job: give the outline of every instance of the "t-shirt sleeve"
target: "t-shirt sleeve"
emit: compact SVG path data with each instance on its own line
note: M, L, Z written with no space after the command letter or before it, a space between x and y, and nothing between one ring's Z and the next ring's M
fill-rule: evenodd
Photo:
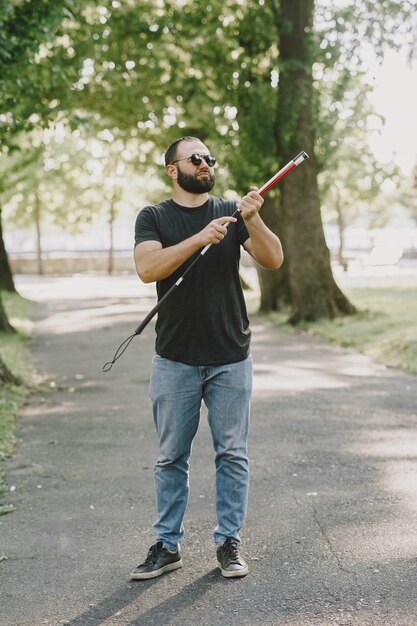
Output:
M237 219L236 226L237 232L237 236L239 244L243 246L244 242L248 239L250 238L250 236L247 229L243 219L239 212L236 215Z
M135 226L135 246L142 242L151 240L161 242L161 238L158 230L156 217L151 207L146 207L141 210L136 219Z

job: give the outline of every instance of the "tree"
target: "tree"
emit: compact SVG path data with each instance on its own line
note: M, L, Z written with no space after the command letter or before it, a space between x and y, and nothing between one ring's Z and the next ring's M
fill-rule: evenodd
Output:
M61 87L66 75L62 72L41 72L44 68L35 62L42 44L53 37L59 24L66 15L70 16L69 8L73 5L73 0L58 0L52 3L45 0L18 2L3 0L0 9L0 155L7 156L14 147L15 137L23 130L32 128L37 124L46 123L54 114L58 104L52 97L46 97L47 90ZM0 288L16 291L4 243L2 225L2 212L0 203L0 271L1 281ZM10 324L0 298L0 330L4 332L14 332ZM0 358L0 379L4 382L18 383ZM4 188L4 183L0 188L0 193Z
M42 45L54 38L57 29L65 16L72 17L70 10L74 5L74 0L57 0L52 3L45 0L18 2L11 0L3 0L0 7L0 154L4 157L15 149L15 138L24 130L30 129L38 125L47 124L50 119L55 116L60 104L55 95L66 85L70 86L68 72L56 66L45 71L45 65L40 62L42 57L39 53ZM15 290L4 242L2 229L0 229L0 272L3 288Z
M0 353L0 383L5 384L19 384L20 381L12 374L7 366L4 362ZM6 333L8 334L17 332L10 323L7 316L6 312L4 308L3 302L0 293L0 333Z
M0 382L3 384L10 384L17 385L20 383L19 379L14 376L0 356Z
M32 188L33 184L31 173L35 172L36 177L39 171L39 157L41 153L41 149L30 146L23 148L20 146L13 149L12 155L9 154L7 158L4 158L0 166L0 200L2 209L1 213L4 214L4 206L7 210L7 204L17 193L23 198L25 197L20 193L22 189ZM0 234L0 249L2 252L0 260L2 271L2 283L4 289L8 289L6 285L14 285L13 278L4 243L3 232L1 229Z
M344 3L343 9L334 8L330 1L284 0L246 0L237 4L231 0L212 0L209 6L201 0L167 1L162 5L141 0L131 4L104 0L99 3L85 2L76 19L64 20L58 41L45 43L44 50L49 67L64 67L76 80L59 100L59 107L74 108L81 116L92 115L101 128L116 127L140 142L140 162L143 166L160 162L161 149L180 134L198 134L224 157L235 188L239 192L251 181L262 181L277 163L284 163L302 148L310 152L310 160L285 180L276 196L269 195L264 211L265 220L283 237L286 257L285 270L260 280L264 290L275 294L263 300L265 308L277 307L286 296L294 308L293 321L348 312L353 309L334 282L321 222L317 175L325 168L332 150L331 124L327 124L315 79L318 64L328 76L332 71L338 88L334 90L335 103L343 107L349 72L356 71L361 63L357 53L363 40L368 39L380 51L387 42L397 46L397 31L403 36L406 31L401 25L412 14L410 2L385 1L383 5L366 0Z
M40 55L41 46L54 39L57 30L64 17L73 17L71 11L75 6L74 0L57 0L53 2L46 0L32 0L21 2L10 0L3 0L0 9L0 151L7 152L16 134L40 124L46 123L54 116L59 108L59 102L54 99L52 92L59 92L65 84L70 86L69 77L63 67L52 66L41 62L47 54L46 47Z
M275 54L273 39L264 30L264 22L259 13L259 7L254 1L238 7L232 2L223 3L216 0L210 3L210 11L203 2L188 2L179 10L176 2L166 2L163 11L156 6L142 3L125 6L103 1L100 7L89 7L85 24L89 37L78 29L69 31L70 46L80 66L80 77L73 98L78 107L98 114L103 124L115 125L141 141L140 165L155 162L168 143L181 134L196 134L211 145L222 162L227 162L230 182L239 193L246 192L250 183L260 181L275 169L277 162L273 134L274 114L274 89L271 85L270 63ZM284 288L277 288L277 279L270 286L271 272L261 270L262 308L276 307L283 299ZM272 193L266 200L263 215L269 214L269 224L275 232L280 230L278 217L272 209L277 199ZM228 189L219 177L217 194ZM253 123L255 114L262 118L263 124ZM285 265L278 276L282 279L287 275ZM216 45L203 45L212 40Z
M212 0L209 12L205 2L184 2L180 12L175 2L166 2L163 11L157 6L142 3L126 6L107 3L91 8L87 15L88 26L93 37L72 38L71 45L82 69L78 86L80 101L108 119L160 147L181 132L198 134L218 146L226 159L238 191L249 178L262 180L261 173L270 170L273 161L284 163L304 148L310 153L310 160L284 181L281 187L279 212L272 210L275 199L269 196L263 214L269 226L283 237L286 257L285 271L275 274L260 273L263 309L278 307L287 296L294 309L292 320L313 319L353 312L353 308L334 281L321 221L317 177L322 164L315 156L317 115L321 113L313 82L313 63L324 57L326 67L333 67L346 52L348 38L341 38L344 31L353 39L369 17L376 19L375 10L367 1L339 15L333 10L325 19L326 27L318 36L313 31L315 13L313 1L281 2L270 0L267 10L254 0L239 4ZM226 136L230 150L220 148ZM344 95L343 86L336 97L342 102ZM348 72L339 71L337 76L346 79ZM330 149L321 143L322 154ZM280 79L274 84L273 71ZM149 156L154 159L154 150L149 150ZM396 3L388 3L386 12ZM385 24L380 32L388 32ZM217 42L208 47L205 42Z
M39 275L43 273L41 240L42 236L43 206L42 198L43 192L52 178L54 188L58 187L56 180L57 176L52 168L46 169L45 164L49 155L44 140L44 130L39 130L22 137L16 145L17 149L5 159L1 168L2 180L0 187L0 197L4 204L6 214L12 212L15 223L25 226L29 223L33 223L36 233L37 266ZM12 210L8 209L11 204ZM6 257L4 263L8 262Z
M8 333L12 333L16 332L12 325L10 323L7 316L1 297L0 298L0 332Z
M379 131L385 121L371 107L368 98L369 86L366 82L365 77L359 74L349 75L344 88L345 105L342 111L338 111L333 96L335 82L320 84L322 105L325 110L322 115L322 129L331 127L331 145L327 149L333 167L321 169L318 177L323 216L326 223L333 223L337 225L339 238L338 263L347 270L344 249L345 233L346 227L360 220L362 224L371 227L376 225L381 226L389 221L394 205L395 189L400 183L400 173L398 168L393 162L385 163L379 162L369 145L369 135Z
M339 103L343 103L350 72L357 72L361 64L360 55L351 51L360 51L363 38L371 41L381 55L384 45L395 43L396 31L411 32L411 22L416 19L410 3L386 2L383 7L367 1L346 4L343 10L338 11L325 1L316 4L311 0L296 1L282 0L279 4L273 0L269 4L277 29L279 53L278 68L279 74L278 105L275 130L278 152L283 163L303 145L311 158L292 176L285 179L281 187L281 203L280 207L288 266L289 291L293 310L292 321L311 320L354 312L354 308L337 286L332 275L328 252L321 222L317 176L324 163L315 153L334 154L331 128L327 125L327 142L317 135L317 131L323 121L320 94L314 90L313 73L314 64L321 60L325 69L336 70L341 80L334 91L335 114L340 113ZM376 22L380 29L373 29Z
M282 162L286 162L303 147L311 157L291 176L282 180L280 210L284 219L285 239L287 251L289 287L293 309L291 321L295 323L304 320L313 321L322 317L332 318L340 314L350 314L355 310L334 281L330 264L330 255L325 241L320 212L320 203L317 179L318 169L315 153L315 140L313 114L312 39L310 33L312 32L314 4L313 0L304 0L295 3L289 0L282 0L280 10L273 4L280 49L280 66L277 121L275 130L277 146Z
M417 163L408 177L402 180L398 190L396 199L398 203L405 207L408 211L410 215L415 221L417 224Z
M43 273L42 236L45 225L56 226L71 234L81 233L85 225L94 223L100 225L105 220L108 225L109 243L108 269L111 274L113 267L113 231L115 221L120 211L134 211L136 198L140 195L144 179L137 174L138 141L127 139L116 129L97 129L97 135L91 127L81 127L72 132L62 123L56 123L48 128L34 130L19 139L19 148L0 165L0 198L4 203L4 212L7 222L16 226L33 228L35 232L37 254L38 274Z
M8 257L4 243L3 235L2 218L2 207L0 203L0 266L1 270L0 277L0 291L3 290L11 292L16 292L13 276L11 271Z

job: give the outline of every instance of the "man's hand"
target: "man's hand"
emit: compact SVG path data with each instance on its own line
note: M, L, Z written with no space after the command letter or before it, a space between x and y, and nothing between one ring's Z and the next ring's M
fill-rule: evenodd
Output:
M237 203L237 207L243 219L247 222L253 219L258 213L264 201L261 195L257 191L258 187L252 186L250 192L246 195Z
M231 216L223 216L212 221L201 231L197 235L201 243L201 246L204 247L210 244L219 244L223 240L227 233L227 227L228 223L235 222L238 220Z

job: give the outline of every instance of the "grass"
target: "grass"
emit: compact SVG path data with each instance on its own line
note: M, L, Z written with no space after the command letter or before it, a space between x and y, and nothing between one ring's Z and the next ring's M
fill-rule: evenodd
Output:
M14 334L0 333L0 354L3 360L13 374L18 377L22 384L16 385L8 384L2 385L0 393L0 464L13 453L18 442L16 434L16 420L23 406L30 389L31 381L31 368L29 363L27 346L29 338L25 333L20 330ZM10 294L3 292L2 299L10 321L17 330L27 327L28 311L31 303L16 294ZM5 491L0 470L0 494ZM0 514L9 510L7 506L0 509Z
M358 314L351 316L338 318L332 321L326 320L313 323L301 323L297 328L320 336L331 343L354 348L378 362L417 375L417 283L406 285L384 284L372 286L347 286L342 288L344 292L358 309ZM286 324L284 314L273 314L273 320L289 330L290 326Z

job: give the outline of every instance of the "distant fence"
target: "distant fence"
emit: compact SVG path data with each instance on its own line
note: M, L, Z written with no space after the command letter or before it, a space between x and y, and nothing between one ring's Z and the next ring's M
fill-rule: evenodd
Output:
M94 272L107 273L109 264L108 253L93 252L61 253L54 252L54 253L45 254L42 258L42 268L43 274L50 275L60 275L87 272ZM33 255L23 256L12 256L10 258L11 269L14 274L38 274L38 261ZM118 252L114 254L112 264L114 273L127 272L135 273L135 267L133 257L133 251L128 252Z
M42 257L42 273L46 275L70 275L76 273L90 272L107 273L108 271L109 259L107 251L91 251L64 252L56 251L45 253ZM9 257L11 268L13 274L25 274L34 275L38 274L38 262L36 256L32 253L26 254L10 254ZM133 249L131 250L119 250L114 252L112 263L112 272L117 273L136 272L133 256ZM252 266L252 260L245 252L242 256L242 266Z
M87 272L108 273L109 258L107 251L88 251L66 252L53 251L45 254L42 259L42 270L44 275L68 275ZM38 262L34 254L18 255L11 254L9 258L13 274L25 274L34 275L38 274ZM135 273L135 267L133 257L133 250L120 250L114 252L112 263L112 272L117 273ZM346 257L347 265L359 265L365 267L372 265L390 265L394 262L388 260L387 254L383 254L383 260L377 263L378 259L373 258L370 250L366 256L363 250L352 255L350 250ZM415 267L417 260L416 250L404 251L400 260L396 259L394 263L402 267ZM253 263L248 254L244 253L241 260L241 267L252 267ZM333 258L333 264L337 260Z

